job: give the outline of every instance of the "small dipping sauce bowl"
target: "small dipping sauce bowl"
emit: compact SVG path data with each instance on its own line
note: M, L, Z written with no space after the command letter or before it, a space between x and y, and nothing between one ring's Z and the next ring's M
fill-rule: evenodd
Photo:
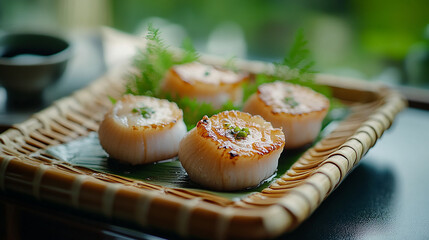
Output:
M69 43L65 40L58 37L36 33L8 33L0 36L0 85L6 89L7 95L7 105L12 106L21 107L39 105L43 102L43 92L45 88L57 81L61 76L66 68L67 63L71 56L71 48Z

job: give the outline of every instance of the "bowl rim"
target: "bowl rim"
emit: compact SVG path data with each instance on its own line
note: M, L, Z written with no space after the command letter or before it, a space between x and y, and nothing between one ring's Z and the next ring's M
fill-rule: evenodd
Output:
M63 36L57 34L49 33L38 32L28 31L18 31L16 32L7 32L3 34L0 34L0 41L2 38L13 37L34 36L51 38L52 39L63 43L66 45L65 48L53 54L45 56L42 56L40 61L29 63L14 61L9 58L0 57L0 65L7 66L39 66L50 65L59 63L67 61L71 58L72 46L69 40Z

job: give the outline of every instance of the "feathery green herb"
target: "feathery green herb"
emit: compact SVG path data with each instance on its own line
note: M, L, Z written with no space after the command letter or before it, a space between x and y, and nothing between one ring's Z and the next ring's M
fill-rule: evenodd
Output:
M189 63L198 60L199 56L189 39L185 40L182 45L183 49L182 54L176 54L172 51L169 48L160 37L160 31L149 24L148 27L148 33L146 34L147 46L145 50L140 50L134 60L134 67L140 72L130 75L127 87L126 93L137 95L143 95L162 98L164 94L161 91L161 82L166 73L172 66L182 64Z
M274 73L263 73L257 74L253 80L244 85L244 101L248 99L257 89L261 84L270 83L276 81L285 81L290 83L302 85L310 88L330 98L331 98L330 88L316 84L314 80L314 74L317 72L313 69L314 65L314 61L312 60L310 51L307 46L308 42L305 38L303 30L299 30L296 35L293 43L288 53L281 62L274 63Z
M295 37L295 40L287 56L286 55L281 63L282 66L287 66L291 69L298 69L300 74L306 74L315 72L313 69L315 63L311 58L310 52L307 46L308 42L305 38L304 33L302 29L299 29Z
M149 24L146 38L148 42L145 50L139 51L134 60L134 66L139 72L129 76L126 93L136 95L143 95L161 98L165 98L178 104L178 107L182 109L184 113L184 120L189 130L194 127L199 120L205 115L210 116L225 110L239 109L239 107L235 106L230 102L225 103L221 108L216 109L209 103L200 102L196 100L187 97L181 98L174 98L161 90L161 82L167 72L172 66L193 62L199 59L199 55L193 46L190 39L185 39L182 45L182 52L174 53L164 42L160 37L160 31Z
M239 72L239 68L236 65L236 61L235 63L236 57L234 56L232 57L231 57L227 60L223 66L224 68L234 72Z
M137 95L143 95L161 98L166 98L177 103L184 113L184 120L187 126L188 130L194 127L199 120L205 115L211 116L219 112L227 110L240 109L242 106L234 106L233 102L228 102L218 109L209 103L200 102L196 100L187 97L179 98L174 98L161 90L161 82L167 72L172 66L182 64L193 62L199 59L199 55L191 43L190 39L186 39L183 43L181 52L172 52L160 37L160 31L151 25L149 25L146 37L147 43L146 49L139 51L134 60L134 66L138 72L129 76L126 93ZM330 97L330 88L320 86L314 83L314 63L311 59L307 44L303 31L298 31L294 42L285 58L280 62L274 64L274 73L266 74L257 74L253 76L251 80L243 84L243 103L254 93L261 84L268 83L280 80L307 86L329 97ZM238 70L234 61L235 58L230 58L225 64L224 68L237 72ZM296 105L292 101L290 106Z

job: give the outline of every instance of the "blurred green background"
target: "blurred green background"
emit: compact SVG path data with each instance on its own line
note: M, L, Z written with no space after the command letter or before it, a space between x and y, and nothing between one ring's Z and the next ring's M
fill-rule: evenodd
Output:
M180 1L166 0L147 1L140 0L3 0L0 3L0 29L6 31L36 29L46 31L66 32L93 31L102 26L109 26L130 33L141 33L145 23L152 21L168 34L171 45L177 44L186 35L191 38L199 51L221 55L227 58L234 56L257 60L280 61L290 45L297 30L303 28L318 71L328 73L396 84L404 84L429 88L429 0L377 0L350 0L344 1L336 0L268 1L252 0L242 1L220 0L215 1L185 0Z

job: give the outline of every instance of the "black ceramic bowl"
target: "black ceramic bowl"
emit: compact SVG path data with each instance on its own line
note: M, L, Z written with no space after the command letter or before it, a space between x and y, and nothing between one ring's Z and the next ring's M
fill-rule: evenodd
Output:
M33 104L39 104L42 100L42 94L45 88L58 80L64 71L71 54L70 45L66 40L56 37L42 34L28 33L13 33L0 36L0 85L6 89L8 97L7 98L8 104L18 105Z

